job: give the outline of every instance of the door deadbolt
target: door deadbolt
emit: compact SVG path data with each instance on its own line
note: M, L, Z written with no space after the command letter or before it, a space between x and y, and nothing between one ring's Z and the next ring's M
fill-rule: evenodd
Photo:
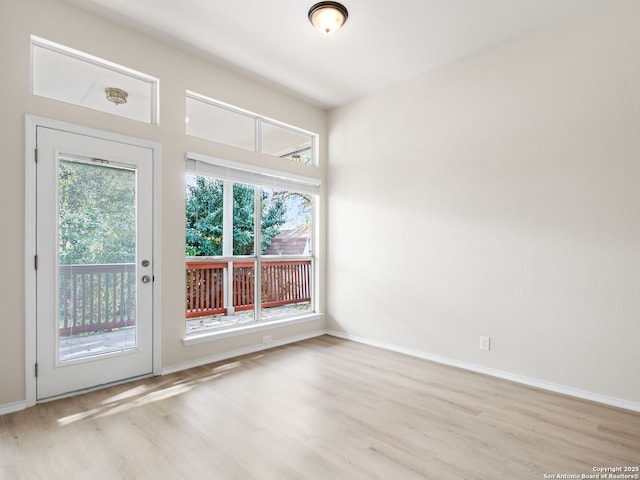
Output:
M144 261L143 259L141 263L142 267L148 267L150 265L150 261L145 259Z

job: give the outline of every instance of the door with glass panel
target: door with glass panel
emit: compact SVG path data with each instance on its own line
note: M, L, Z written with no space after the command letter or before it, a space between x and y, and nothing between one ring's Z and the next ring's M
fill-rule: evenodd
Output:
M152 309L153 287L152 238L152 185L153 151L149 148L42 127L37 127L38 158L37 171L37 396L40 400L152 373Z

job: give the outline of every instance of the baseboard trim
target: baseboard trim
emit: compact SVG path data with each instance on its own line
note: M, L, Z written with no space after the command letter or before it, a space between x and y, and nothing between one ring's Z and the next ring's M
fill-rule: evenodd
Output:
M640 403L614 397L607 396L571 387L504 371L490 368L437 355L414 349L391 344L332 330L326 330L328 335L396 352L450 366L507 380L536 388L566 395L603 404L636 412L640 412Z
M319 330L300 335L288 337L270 342L266 344L260 344L230 351L203 358L197 360L163 368L161 374L165 375L216 362L222 361L236 357L261 351L289 344L306 340L324 335L326 332L323 330Z
M23 410L27 409L27 402L22 400L21 402L17 402L9 404L0 405L0 415L4 415L17 412Z

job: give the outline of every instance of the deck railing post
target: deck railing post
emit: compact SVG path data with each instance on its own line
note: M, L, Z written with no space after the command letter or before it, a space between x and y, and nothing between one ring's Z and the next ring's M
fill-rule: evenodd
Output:
M236 287L234 279L234 270L233 261L229 261L225 270L225 276L224 274L225 282L225 306L225 314L229 316L234 315L235 311L234 302L234 298Z

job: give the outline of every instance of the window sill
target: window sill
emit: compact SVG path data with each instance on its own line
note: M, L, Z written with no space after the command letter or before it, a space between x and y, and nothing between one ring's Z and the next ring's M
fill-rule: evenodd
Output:
M318 313L312 313L307 315L263 322L256 322L242 326L196 333L185 336L182 340L184 346L190 346L236 336L243 335L260 331L281 327L310 322L318 320L322 318L324 314Z

